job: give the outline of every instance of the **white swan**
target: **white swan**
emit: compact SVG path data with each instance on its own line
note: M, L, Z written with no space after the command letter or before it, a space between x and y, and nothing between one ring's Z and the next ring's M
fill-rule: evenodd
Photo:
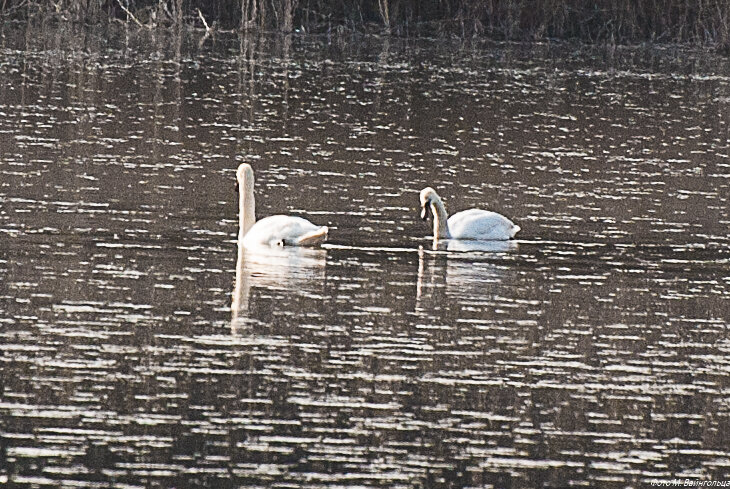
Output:
M433 218L434 239L487 240L510 240L521 228L515 225L512 221L498 213L479 209L470 209L459 212L449 217L442 200L433 188L427 187L420 192L420 201L422 210L421 217L426 221L429 217Z
M285 215L275 215L256 221L255 213L254 180L253 170L249 164L243 163L238 167L237 174L240 195L239 200L239 230L238 243L246 248L251 248L263 246L314 246L319 245L327 239L328 230L326 226L318 226L303 218Z

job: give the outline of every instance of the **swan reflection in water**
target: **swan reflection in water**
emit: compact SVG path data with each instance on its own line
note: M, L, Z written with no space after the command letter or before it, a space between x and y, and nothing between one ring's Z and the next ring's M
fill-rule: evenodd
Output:
M249 316L251 295L255 289L264 289L292 295L299 295L319 289L324 285L327 251L322 249L295 247L271 247L267 246L248 248L239 245L236 269L236 277L231 306L232 313L231 326L232 334L240 333ZM277 306L284 307L285 303Z
M424 310L423 305L436 305L450 298L485 299L499 287L509 272L509 265L499 263L499 257L517 250L519 246L516 241L483 241L434 239L431 251L420 246L418 251L419 259L416 300L416 310Z
M517 242L513 240L505 241L485 241L469 240L447 239L433 239L433 250L455 252L490 252L492 253L516 251L519 247Z

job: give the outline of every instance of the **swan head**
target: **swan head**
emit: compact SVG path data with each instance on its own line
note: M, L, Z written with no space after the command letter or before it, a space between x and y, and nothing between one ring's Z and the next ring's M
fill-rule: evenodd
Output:
M433 188L428 187L423 189L420 193L421 214L421 218L425 221L434 216L431 209L431 205L436 199L440 200L439 196Z
M238 168L236 175L239 183L250 181L251 183L253 180L253 175L254 177L252 166L246 163L241 163Z

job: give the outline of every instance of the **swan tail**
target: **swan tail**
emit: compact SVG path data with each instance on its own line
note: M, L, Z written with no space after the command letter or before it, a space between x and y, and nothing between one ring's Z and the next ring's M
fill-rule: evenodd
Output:
M517 225L514 225L512 229L511 236L512 237L514 237L521 229L521 227Z
M298 238L296 244L299 246L314 246L322 243L327 240L328 232L328 226L324 226L316 230L306 234Z

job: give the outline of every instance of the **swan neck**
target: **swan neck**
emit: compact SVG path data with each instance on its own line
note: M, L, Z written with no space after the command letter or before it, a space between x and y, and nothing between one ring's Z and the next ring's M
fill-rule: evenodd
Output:
M434 224L434 238L441 238L445 239L450 237L448 226L448 215L444 205L440 198L436 198L431 201Z
M255 223L255 209L254 186L253 177L245 174L239 183L239 240L241 240Z

